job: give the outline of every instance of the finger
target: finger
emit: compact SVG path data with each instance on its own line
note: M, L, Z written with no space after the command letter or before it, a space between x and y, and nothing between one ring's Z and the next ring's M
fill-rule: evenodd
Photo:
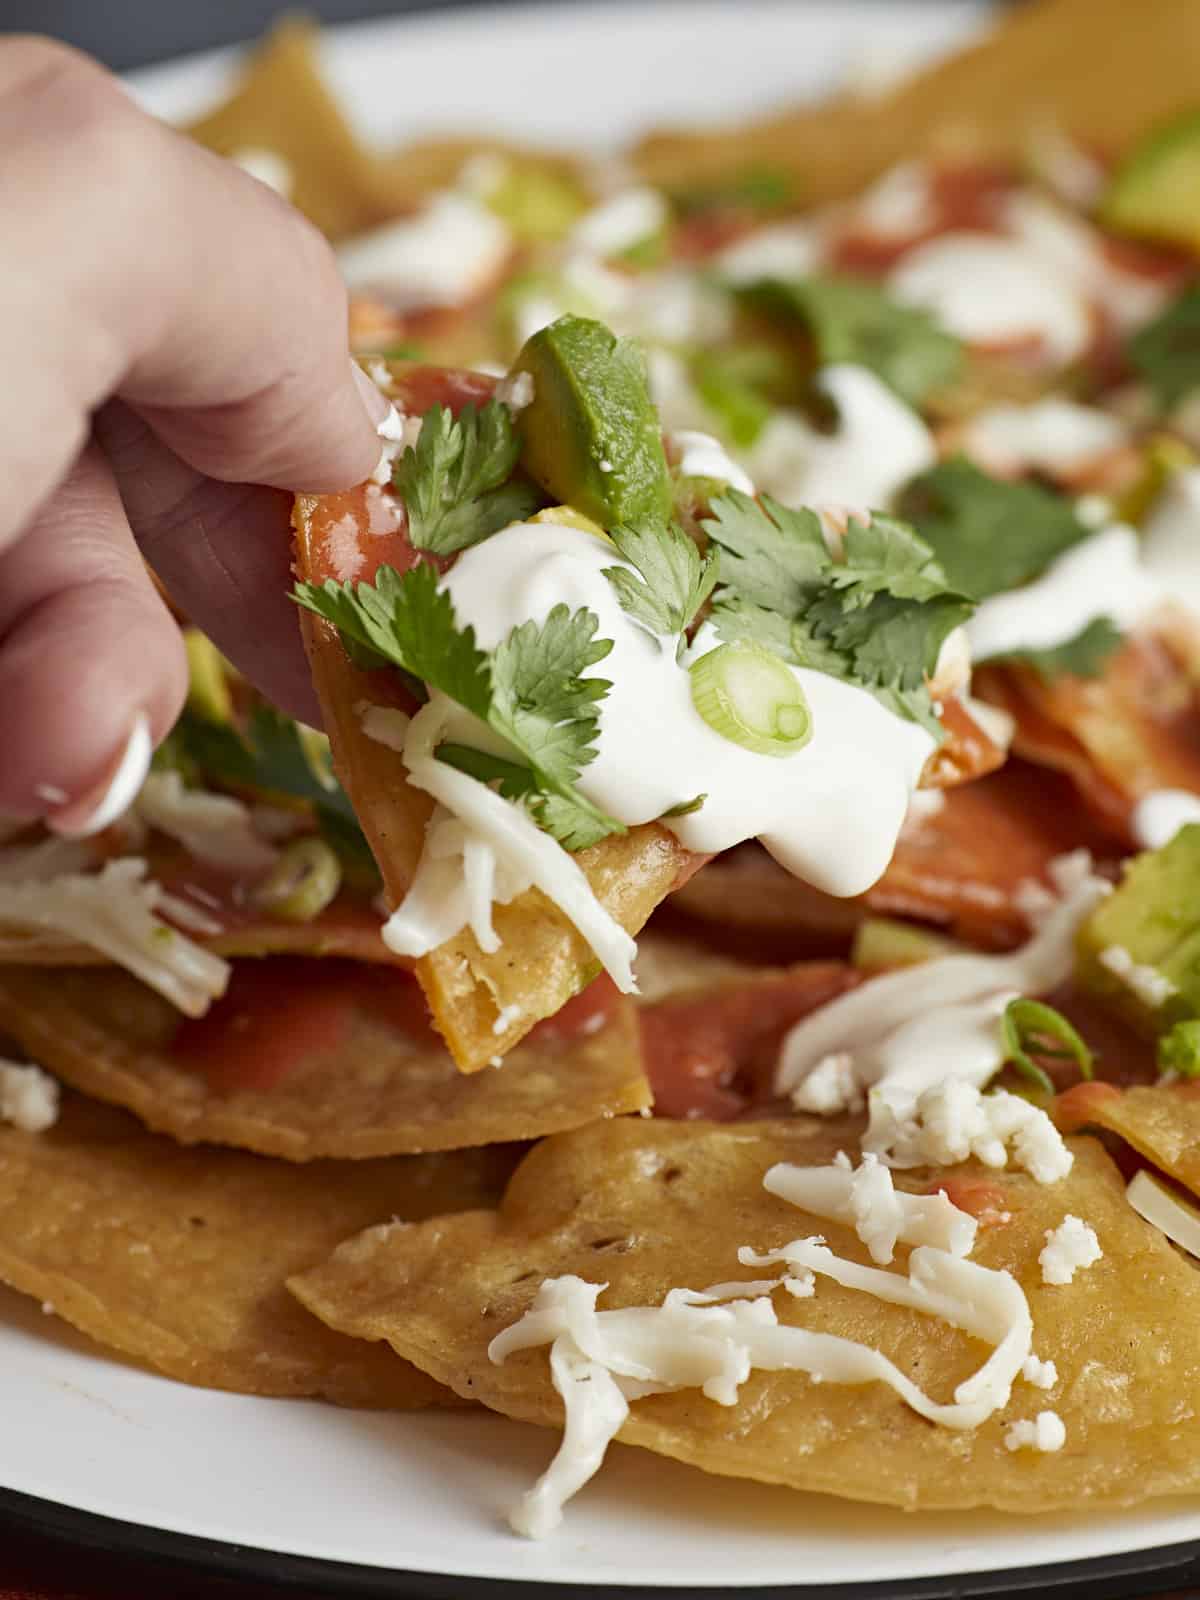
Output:
M61 486L17 542L0 559L0 706L21 708L4 719L4 750L0 768L0 813L46 817L60 831L89 832L108 824L131 800L145 774L152 742L161 738L177 716L186 691L186 667L179 632L149 579L129 530L115 482L97 446L87 446Z
M0 346L6 381L0 393L0 544L20 530L78 452L94 406L118 390L142 411L178 455L200 471L225 479L318 490L347 486L368 476L379 456L374 428L386 404L375 394L373 417L347 355L346 297L329 247L310 225L262 184L143 114L104 70L67 48L45 40L14 38L0 43L0 214L21 222L0 232Z
M319 727L320 713L300 637L297 608L287 597L291 586L290 495L271 488L227 485L208 479L174 455L141 418L120 402L112 402L96 416L96 433L115 476L133 532L142 553L181 610L204 631L266 697L300 720Z

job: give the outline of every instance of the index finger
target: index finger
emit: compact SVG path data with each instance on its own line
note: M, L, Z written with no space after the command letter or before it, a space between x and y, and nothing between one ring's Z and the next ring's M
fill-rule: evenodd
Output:
M0 241L0 343L7 377L0 400L0 545L21 529L83 446L91 411L113 392L135 405L180 458L217 478L313 489L346 486L367 476L379 457L368 385L356 378L347 353L346 297L330 249L313 228L266 187L140 112L110 75L77 53L45 39L13 38L0 45L0 214L21 220Z

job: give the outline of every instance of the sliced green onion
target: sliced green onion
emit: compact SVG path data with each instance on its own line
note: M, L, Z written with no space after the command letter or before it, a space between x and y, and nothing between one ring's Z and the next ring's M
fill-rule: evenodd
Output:
M812 717L804 692L791 669L770 651L749 642L725 643L706 654L690 667L692 701L698 713L719 735L754 753L779 757L793 755L809 742L812 732Z
M330 743L327 735L298 721L295 725L298 742L307 767L316 782L329 793L337 790L338 784L332 768L332 757Z
M1032 1058L1031 1049L1045 1057L1074 1060L1083 1079L1093 1078L1093 1053L1067 1018L1050 1006L1036 1000L1020 997L1008 1003L1002 1018L1002 1036L1006 1053L1005 1063L1010 1064L1022 1075L1048 1093L1054 1093L1053 1082L1041 1066ZM1064 1048L1056 1048L1046 1041L1053 1041Z
M307 837L292 842L285 848L267 876L256 888L254 897L257 904L272 915L287 921L311 922L335 899L341 884L341 868L337 855L325 840L315 837Z
M1157 1049L1157 1064L1162 1072L1170 1071L1187 1078L1200 1077L1200 1020L1177 1021L1168 1033L1159 1038Z

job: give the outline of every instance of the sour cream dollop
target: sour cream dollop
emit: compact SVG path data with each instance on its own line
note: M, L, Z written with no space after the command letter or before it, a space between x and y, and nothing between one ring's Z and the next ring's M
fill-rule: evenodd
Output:
M460 625L471 624L482 647L491 650L520 623L543 622L556 603L589 610L598 618L598 637L614 641L611 653L588 672L611 681L612 687L601 705L597 755L583 770L578 786L591 801L629 826L644 823L704 794L699 811L663 820L687 849L715 853L757 836L789 872L830 893L847 897L864 891L886 870L933 741L927 732L891 713L870 693L823 673L791 667L812 711L812 740L802 749L784 758L753 753L724 738L705 722L693 705L688 666L720 643L712 627L703 625L682 661L676 659L676 640L654 637L623 610L603 569L622 564L610 542L577 529L548 523L516 524L464 553L443 580ZM478 745L495 743L484 728L457 707L447 706L449 737Z

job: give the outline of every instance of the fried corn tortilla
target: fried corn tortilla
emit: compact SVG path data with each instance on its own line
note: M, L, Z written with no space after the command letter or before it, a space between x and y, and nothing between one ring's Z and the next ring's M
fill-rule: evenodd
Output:
M1012 1271L1029 1297L1036 1355L1057 1364L1059 1381L1048 1395L1019 1381L1005 1410L974 1431L957 1432L923 1421L880 1384L843 1386L785 1373L752 1373L733 1409L715 1405L693 1390L636 1400L619 1438L714 1472L920 1510L988 1506L1026 1512L1122 1505L1200 1485L1200 1358L1193 1332L1200 1309L1200 1276L1127 1206L1121 1176L1095 1140L1074 1140L1075 1170L1060 1184L1041 1186L1022 1173L987 1174L986 1187L1011 1220L982 1227L972 1260ZM729 1126L618 1121L545 1141L518 1168L498 1212L475 1211L402 1229L379 1226L342 1245L327 1264L291 1280L295 1294L330 1325L362 1339L381 1340L463 1394L514 1417L555 1428L563 1416L543 1349L516 1354L498 1368L486 1356L489 1340L524 1314L543 1279L568 1273L609 1284L600 1306L657 1305L672 1286L702 1287L749 1273L736 1265L739 1244L767 1248L819 1232L838 1253L866 1263L866 1252L852 1232L771 1198L761 1177L778 1160L818 1165L854 1143L851 1129L796 1122ZM821 1281L811 1299L775 1295L779 1320L860 1340L882 1350L933 1395L947 1394L978 1365L980 1346L942 1322ZM1083 1217L1096 1229L1105 1257L1066 1286L1045 1286L1037 1260L1046 1233L1069 1213ZM1050 1405L1068 1430L1065 1448L1054 1454L1012 1453L1003 1445L1006 1426ZM898 1179L904 1189L926 1190L941 1174L913 1172ZM976 1176L968 1166L949 1176L949 1184Z
M974 676L977 692L1010 713L1015 721L1014 749L1029 761L1061 771L1069 777L1101 826L1132 848L1131 815L1138 798L1154 790L1174 787L1200 793L1200 706L1195 631L1190 626L1167 631L1141 632L1129 636L1098 678L1085 679L1064 675L1048 680L1025 666L980 667Z
M492 919L501 943L496 953L484 953L471 933L463 932L417 962L416 969L438 1026L461 1070L474 1073L511 1048L539 1018L553 1015L589 978L597 965L590 949L562 912L538 891L532 889L509 904L495 906ZM381 870L389 901L399 903L413 879L432 805L430 797L410 786L400 753L364 735L360 706L395 697L391 674L363 672L352 663L329 624L305 611L300 620L339 774ZM605 839L575 856L602 905L631 933L639 930L655 906L698 862L667 829L653 823ZM329 562L348 531L366 541L372 523L370 485L337 496L297 496L295 519L297 574L317 584L337 575ZM393 366L399 404L418 415L439 401L456 409L489 396L493 382L481 376ZM375 566L356 571L367 582L377 566L392 560L403 570L413 558L385 533L363 544Z
M78 1089L129 1109L151 1128L190 1145L200 1141L231 1145L295 1161L326 1157L357 1159L524 1140L649 1105L633 1006L602 981L507 1057L502 1069L465 1079L431 1029L420 993L412 976L339 962L287 960L238 963L227 995L199 1022L183 1022L171 1004L126 973L114 970L12 970L0 973L0 1024L32 1058Z
M1163 120L1196 105L1196 62L1200 57L1200 12L1191 0L1144 0L1134 9L1124 0L1043 0L1013 8L981 42L873 97L845 93L830 102L801 107L741 126L655 133L640 142L631 158L645 180L673 189L726 182L762 169L792 175L806 204L850 197L896 162L922 154L960 150L974 157L1022 158L1037 130L1055 126L1104 149L1122 150Z
M351 1164L326 1162L300 1168L232 1151L181 1149L172 1141L147 1133L126 1113L68 1094L55 1128L37 1135L0 1127L0 1281L43 1302L97 1342L191 1384L263 1395L320 1396L346 1404L408 1409L453 1400L435 1381L388 1353L332 1332L299 1308L283 1286L287 1275L319 1262L341 1237L373 1220L395 1215L414 1218L486 1200L503 1182L504 1158L498 1151Z
M1063 1130L1089 1126L1102 1128L1120 1137L1141 1156L1191 1190L1200 1195L1200 1091L1191 1083L1176 1085L1141 1084L1123 1088L1098 1082L1082 1085L1058 1097L1054 1107L1055 1119Z
M268 35L246 63L237 87L226 101L186 129L195 140L225 157L267 151L284 162L292 179L288 199L332 241L362 232L395 212L394 180L384 163L359 140L323 78L317 58L317 28L310 23L293 18L283 22Z

